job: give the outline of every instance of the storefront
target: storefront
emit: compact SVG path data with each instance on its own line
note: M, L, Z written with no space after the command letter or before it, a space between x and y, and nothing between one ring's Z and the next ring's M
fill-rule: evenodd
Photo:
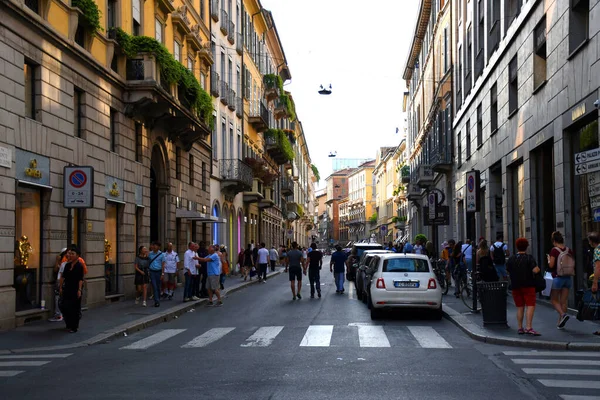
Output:
M119 278L119 260L120 220L120 215L125 204L124 197L124 184L123 180L106 175L105 182L105 196L106 196L104 229L105 229L104 248L104 260L105 266L104 270L105 284L105 295L114 295L119 294L120 285Z

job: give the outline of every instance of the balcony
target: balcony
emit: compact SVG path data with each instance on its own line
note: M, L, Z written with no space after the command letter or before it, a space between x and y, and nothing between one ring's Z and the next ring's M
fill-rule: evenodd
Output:
M260 209L264 209L272 207L275 205L274 198L274 193L273 188L265 187L264 190L264 195L263 199L258 202L258 208Z
M418 186L423 187L427 187L433 185L435 180L435 175L431 166L432 165L427 165L421 164L423 165L418 166L416 170L416 182Z
M236 35L235 30L235 26L234 22L230 20L228 26L228 31L227 38L229 43L233 45L235 42L235 37Z
M236 53L237 51L238 55L242 55L243 53L244 45L243 40L243 36L241 33L237 33L236 49Z
M234 196L238 193L251 190L253 187L253 177L251 168L245 163L238 159L223 159L219 161L219 170L221 178L221 188L223 193Z
M263 186L262 182L258 179L254 178L252 182L252 186L251 190L243 192L243 199L244 203L256 203L263 199L264 197L262 193L263 191Z
M275 99L274 108L274 115L276 119L284 118L289 116L287 102L286 103L286 98L283 96L279 96L279 97Z
M218 22L219 20L219 0L212 0L210 10L211 8L210 14L213 21Z
M431 166L434 172L446 173L450 173L453 169L452 150L451 146L443 146L432 149L430 156Z
M417 201L421 199L422 195L422 189L413 182L412 182L408 184L407 195L407 199L410 201Z
M221 84L220 86L221 90L221 94L220 98L221 102L225 105L229 105L229 86L227 82L223 80L221 80Z
M287 202L286 205L286 219L293 221L299 219L301 217L298 212L299 212L299 206L297 203L293 202Z
M228 34L229 24L229 18L228 14L226 10L222 9L221 12L221 18L220 29L224 36Z
M408 165L404 165L401 169L401 179L402 183L408 183L411 181L410 176L410 168Z
M239 118L243 118L244 107L243 101L241 97L236 97L235 100L236 106L235 110L236 112L236 116Z
M281 181L281 191L282 195L286 196L290 196L294 194L294 181L287 177L282 177L280 183Z
M236 94L234 90L230 88L228 92L228 107L231 111L235 111L236 109Z
M281 81L280 83L281 78L274 74L267 74L263 76L264 88L265 86L264 96L267 101L271 101L280 97L280 87Z
M251 107L250 114L248 118L248 122L259 132L263 132L269 128L269 111L263 102L261 101L257 111L256 107Z
M218 73L214 71L211 71L211 81L210 85L211 89L211 94L215 97L219 97L221 92L220 89L220 78Z
M209 116L198 114L191 106L193 99L187 98L185 90L181 90L174 85L169 84L164 77L153 54L147 53L139 53L135 58L127 59L126 64L126 89L122 99L125 104L125 114L129 117L138 120L144 120L148 126L152 126L169 132L169 139L173 142L179 141L186 152L190 150L195 142L206 138L211 133L207 123Z
M273 130L271 129L264 133L265 147L266 151L273 159L278 165L282 165L290 161L293 157L293 150L291 149L291 145L289 141L283 132L279 130Z

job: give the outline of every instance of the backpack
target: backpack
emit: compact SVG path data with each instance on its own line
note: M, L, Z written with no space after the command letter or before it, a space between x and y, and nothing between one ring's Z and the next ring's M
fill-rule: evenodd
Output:
M506 262L506 257L504 248L505 244L503 242L502 245L498 248L494 243L493 246L494 250L493 251L493 263L496 265L504 265Z
M569 252L569 248L566 246L564 251L561 251L559 247L555 247L560 253L557 258L556 262L557 276L575 276L575 261L573 255Z

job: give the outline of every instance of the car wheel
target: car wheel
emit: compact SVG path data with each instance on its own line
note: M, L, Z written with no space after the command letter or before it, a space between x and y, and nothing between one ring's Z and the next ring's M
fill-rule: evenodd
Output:
M356 293L356 295L357 299L362 301L363 297L363 293L362 292L358 287L359 286L355 285Z
M367 293L366 300L367 305L368 309L372 309L373 308L372 306L372 302L371 298L370 293Z
M440 307L438 309L434 310L432 314L432 318L435 320L441 320L443 316L442 308L441 304Z

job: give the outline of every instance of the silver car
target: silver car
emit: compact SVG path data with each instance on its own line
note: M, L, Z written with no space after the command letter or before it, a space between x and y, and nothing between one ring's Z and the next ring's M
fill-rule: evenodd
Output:
M367 303L371 311L371 319L378 319L383 311L387 309L410 308L417 308L431 310L437 320L442 318L442 293L428 258L424 255L414 254L387 254L375 255L370 265L372 269L372 277L368 295Z

